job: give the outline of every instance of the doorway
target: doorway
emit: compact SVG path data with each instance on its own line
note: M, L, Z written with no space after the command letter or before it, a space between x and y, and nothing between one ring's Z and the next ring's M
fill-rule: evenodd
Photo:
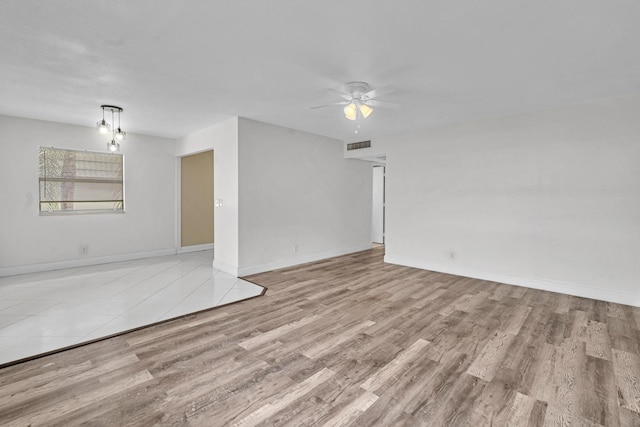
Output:
M385 167L381 165L375 165L373 168L373 182L372 205L372 230L371 234L372 238L372 243L377 244L385 244Z
M182 248L197 250L213 248L214 240L214 192L213 149L195 154L181 157L180 162L180 217L181 229L180 240Z

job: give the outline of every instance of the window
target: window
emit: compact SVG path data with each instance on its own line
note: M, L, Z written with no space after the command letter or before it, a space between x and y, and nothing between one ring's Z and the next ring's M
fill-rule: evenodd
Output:
M94 212L124 212L124 171L122 154L92 152L86 151L61 149L49 147L40 147L39 154L39 209L41 215L52 214Z

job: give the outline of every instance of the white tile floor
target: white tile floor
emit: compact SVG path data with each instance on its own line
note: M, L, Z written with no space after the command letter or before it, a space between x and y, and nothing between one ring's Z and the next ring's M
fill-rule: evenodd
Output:
M263 288L212 268L213 250L169 256L7 277L0 277L0 364L5 363L168 319L201 310L260 295Z

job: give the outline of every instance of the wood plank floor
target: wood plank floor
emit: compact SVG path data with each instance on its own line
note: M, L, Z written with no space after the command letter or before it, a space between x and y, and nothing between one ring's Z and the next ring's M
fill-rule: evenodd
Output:
M248 279L269 288L265 296L193 315L0 370L0 426L53 425L200 425L207 426L294 425L523 426L560 425L589 426L640 426L640 312L638 308L391 265L382 263L383 248L253 276Z

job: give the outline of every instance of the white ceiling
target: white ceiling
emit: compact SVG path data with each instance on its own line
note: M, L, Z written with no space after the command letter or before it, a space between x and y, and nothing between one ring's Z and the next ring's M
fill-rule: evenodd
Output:
M491 117L640 92L640 2L636 0L482 0L429 1L337 0L189 0L44 1L24 0L3 0L0 10L0 113L91 126L100 118L100 104L114 104L126 108L122 117L124 130L176 138L233 116L242 116L341 139L354 140L421 127ZM322 89L341 89L345 81L364 80L374 87L393 85L398 91L381 99L403 104L401 110L376 110L362 125L360 135L354 135L354 123L345 120L339 107L315 110L308 107L339 100Z

